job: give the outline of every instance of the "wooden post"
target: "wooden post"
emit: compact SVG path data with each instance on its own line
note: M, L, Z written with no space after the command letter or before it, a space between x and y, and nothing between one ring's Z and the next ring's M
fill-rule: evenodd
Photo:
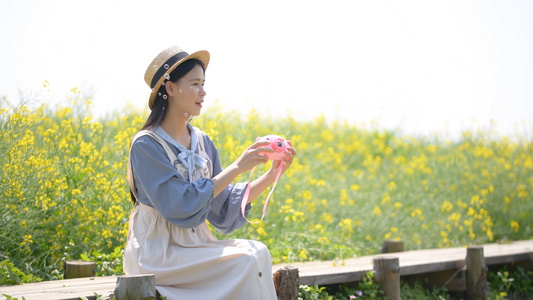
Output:
M485 264L484 254L483 251L483 247L479 246L467 247L466 265L467 271L467 299L472 300L483 300L487 299L487 275L488 269Z
M382 249L382 253L388 253L399 252L403 252L404 250L404 241L402 240L397 240L387 239L386 241L385 239Z
M373 260L375 278L376 280L384 291L386 296L390 300L400 300L400 289L399 258L391 256L376 256Z
M142 275L137 275L121 276L117 277L117 283L114 292L114 294L117 300L152 300L156 299L155 274L140 274Z
M278 300L298 300L299 284L299 269L293 266L289 265L281 269L280 269L273 274L273 279L275 287Z
M68 279L88 277L95 277L95 271L96 263L89 261L65 261L64 266L64 279Z

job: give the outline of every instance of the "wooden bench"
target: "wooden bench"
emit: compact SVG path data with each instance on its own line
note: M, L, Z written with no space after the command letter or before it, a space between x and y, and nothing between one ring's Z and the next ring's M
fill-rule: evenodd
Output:
M299 270L299 285L326 285L360 281L366 273L374 270L373 261L381 256L393 256L399 258L399 275L403 276L448 271L453 274L464 267L467 251L466 247L434 249L399 252L354 258L336 262L328 261L294 263L291 265ZM110 276L108 277L97 277L72 279L26 284L15 286L0 286L0 294L5 294L21 300L23 295L26 300L77 300L83 297L90 299L95 299L95 294L100 295L113 293L118 277ZM486 266L512 263L533 261L533 240L511 242L504 244L490 244L482 245L484 252ZM273 265L273 272L284 269L287 265ZM1 295L0 299L8 299Z

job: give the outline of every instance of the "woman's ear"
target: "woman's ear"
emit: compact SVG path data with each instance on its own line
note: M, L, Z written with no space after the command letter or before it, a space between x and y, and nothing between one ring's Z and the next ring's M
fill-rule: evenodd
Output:
M173 82L171 81L166 81L165 85L165 89L168 96L170 96L174 97L174 93L175 93L177 88Z

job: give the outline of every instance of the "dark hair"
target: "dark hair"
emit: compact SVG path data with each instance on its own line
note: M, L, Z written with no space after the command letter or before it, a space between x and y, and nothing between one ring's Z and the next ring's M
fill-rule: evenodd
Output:
M166 90L163 84L159 89L151 112L145 123L140 130L143 130L157 127L164 120L166 113L166 109L168 106L168 99L166 96ZM197 65L201 66L205 74L205 66L203 62L197 59L191 59L182 63L177 67L170 73L170 79L164 81L171 81L175 83L193 69ZM130 189L130 194L133 204L137 203L136 199L134 195Z
M144 125L142 126L141 130L157 127L164 120L165 116L166 108L168 108L168 99L166 95L166 90L164 85L161 85L156 96L152 110ZM205 74L205 67L204 63L200 60L196 59L189 59L182 63L177 67L170 73L170 79L164 81L171 81L175 83L193 69L197 65L201 66Z

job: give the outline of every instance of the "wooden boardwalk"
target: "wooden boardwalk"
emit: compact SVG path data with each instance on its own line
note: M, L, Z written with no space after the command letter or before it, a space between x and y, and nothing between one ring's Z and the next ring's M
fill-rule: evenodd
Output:
M99 295L113 292L116 282L116 276L85 278L43 282L13 286L0 286L0 299L8 299L1 295L5 294L21 300L23 295L26 300L77 300L83 297L94 299L95 293ZM300 285L323 285L357 281L361 280L366 273L373 270L372 262L375 256L366 256L346 260L339 262L326 261L297 263L291 264L299 269ZM400 265L400 276L446 271L455 271L465 266L466 247L434 249L400 252L380 255L399 257ZM511 242L506 244L489 244L483 245L486 266L515 262L533 261L533 240ZM285 267L287 265L273 265L273 272Z
M319 285L336 284L346 282L360 281L368 271L373 271L373 259L377 256L392 256L399 257L400 265L400 276L437 272L451 270L456 270L465 266L466 251L466 247L459 247L455 248L447 248L409 251L386 254L381 254L374 256L367 256L345 260L342 266L337 262L335 267L332 262L307 262L293 264L299 269L300 275L300 284L307 285ZM533 240L528 240L524 241L517 241L506 244L489 244L483 245L485 261L487 266L506 263L533 260Z

